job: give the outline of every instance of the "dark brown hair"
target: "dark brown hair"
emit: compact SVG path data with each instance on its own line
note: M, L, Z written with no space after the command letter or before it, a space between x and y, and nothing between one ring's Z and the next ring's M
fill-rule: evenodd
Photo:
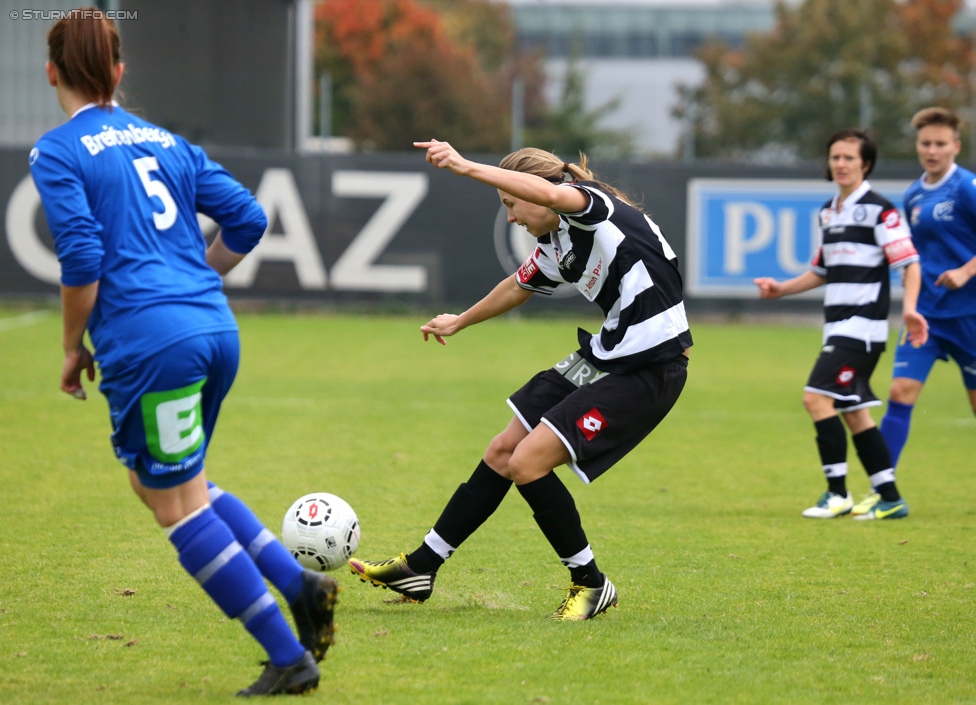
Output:
M73 9L68 16L58 20L51 28L48 34L48 60L57 68L60 79L65 87L102 106L110 105L115 89L114 69L120 59L120 40L115 24L95 7Z
M860 156L863 164L866 168L863 174L865 178L872 172L877 160L878 149L867 132L855 129L843 129L833 134L827 141L827 154L829 159L830 148L833 144L840 141L854 140L858 140L860 144ZM825 169L826 177L827 181L832 181L832 177L828 163Z

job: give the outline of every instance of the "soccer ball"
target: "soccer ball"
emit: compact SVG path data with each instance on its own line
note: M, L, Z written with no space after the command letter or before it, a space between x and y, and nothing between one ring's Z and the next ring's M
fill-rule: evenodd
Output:
M349 504L337 496L326 493L313 493L304 496L295 501L285 514L281 530L283 544L304 567L319 571L333 570L345 564L359 546L360 528L357 516Z

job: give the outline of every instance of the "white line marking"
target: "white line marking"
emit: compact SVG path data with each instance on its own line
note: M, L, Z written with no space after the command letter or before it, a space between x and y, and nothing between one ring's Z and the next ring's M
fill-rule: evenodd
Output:
M2 331L31 326L40 321L49 317L50 312L46 311L37 311L5 318L0 318L0 331Z

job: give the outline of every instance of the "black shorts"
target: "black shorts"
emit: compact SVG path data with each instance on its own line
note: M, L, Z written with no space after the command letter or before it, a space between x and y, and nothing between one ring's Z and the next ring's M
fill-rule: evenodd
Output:
M553 367L537 374L508 399L508 403L527 430L531 431L541 422L551 427L569 451L571 458L568 464L587 484L602 474L640 443L665 417L678 399L686 381L688 360L683 354L665 363L648 366L629 374L602 373L576 352Z
M805 391L816 393L833 398L835 409L842 414L873 406L879 406L883 403L874 395L870 385L870 378L880 358L881 351L868 353L826 344L822 349L808 380Z

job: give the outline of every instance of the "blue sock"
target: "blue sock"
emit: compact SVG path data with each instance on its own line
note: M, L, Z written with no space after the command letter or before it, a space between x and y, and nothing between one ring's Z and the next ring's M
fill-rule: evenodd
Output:
M881 433L885 440L891 455L892 467L897 468L900 455L906 443L909 434L913 405L901 403L889 400L887 410L881 421L880 428Z
M280 591L289 604L293 604L300 596L303 586L303 568L271 531L266 528L247 505L237 497L208 482L211 506L220 518L228 525L237 541L244 546L262 574Z
M211 598L229 618L238 619L267 652L272 663L277 667L286 667L296 664L304 655L305 651L283 617L277 603L268 591L260 572L226 525L209 506L205 506L167 530L170 540L177 549L181 566L196 579Z

